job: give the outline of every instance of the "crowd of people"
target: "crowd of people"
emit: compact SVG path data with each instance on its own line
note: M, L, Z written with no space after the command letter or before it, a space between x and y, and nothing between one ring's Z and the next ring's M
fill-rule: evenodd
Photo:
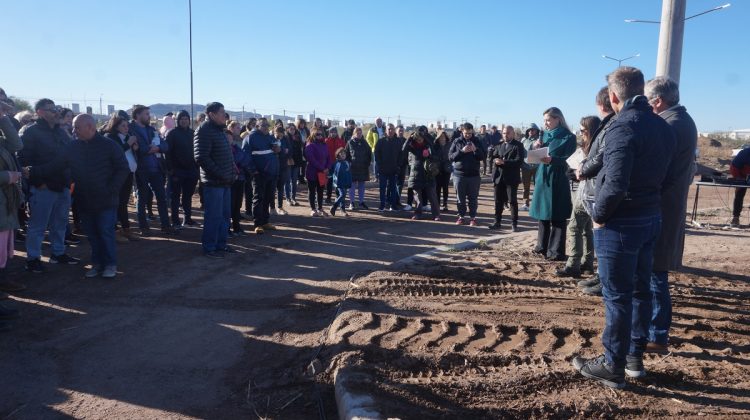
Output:
M573 365L585 376L617 388L624 386L626 376L644 376L643 352L666 352L671 319L668 273L681 267L687 192L693 177L697 132L695 124L679 101L679 86L669 78L658 77L646 83L640 70L622 66L607 76L607 85L594 96L599 115L581 118L578 137L571 131L560 108L550 107L543 112L543 130L533 124L522 134L511 127L481 126L477 134L469 122L454 132L420 126L407 135L404 128L377 119L367 133L351 119L342 133L318 119L287 124L262 118L232 122L221 103L212 101L196 119L197 129L187 111L166 115L159 130L154 127L148 106L136 105L128 112L118 111L98 131L93 117L59 108L49 99L38 100L33 118L24 113L13 118L13 105L2 91L0 115L0 199L5 201L0 217L0 290L14 294L25 287L7 278L5 267L13 252L15 238L25 237L28 272L45 272L40 256L45 231L50 240L50 264L80 264L79 260L66 254L66 244L79 240L73 234L80 225L91 243L91 267L84 276L112 278L117 274L116 243L149 235L155 200L162 234L179 235L181 227L196 225L192 198L197 189L203 213L201 246L205 257L220 259L235 252L227 243L229 236L244 235L243 219L252 220L255 235L276 229L270 218L287 215L286 206L298 206L299 185L306 185L311 217L347 216L350 212L370 209L365 199L366 182L378 183L377 212L411 211L414 221L425 216L439 222L448 210L448 185L453 184L458 225L477 226L478 196L483 175L490 175L494 194L494 229L503 229L503 213L508 209L510 230L517 231L520 210L538 221L535 252L548 260L566 263L556 274L569 277L593 276L578 282L584 293L603 295L605 308L604 355L593 359L574 358ZM135 193L138 234L130 229L128 206ZM15 316L14 310L0 305L2 318ZM582 157L574 164L570 158L578 150ZM518 187L524 188L519 208Z

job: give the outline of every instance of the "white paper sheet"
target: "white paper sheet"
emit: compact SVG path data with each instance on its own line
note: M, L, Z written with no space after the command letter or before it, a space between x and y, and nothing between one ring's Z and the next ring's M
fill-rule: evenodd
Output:
M549 151L548 147L541 148L529 151L527 157L527 163L532 164L536 164L541 163L541 159L544 158L549 157Z

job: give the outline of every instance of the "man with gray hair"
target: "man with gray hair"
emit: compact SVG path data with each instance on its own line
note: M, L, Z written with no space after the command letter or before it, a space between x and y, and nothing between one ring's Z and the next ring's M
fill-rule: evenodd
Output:
M96 124L92 116L87 114L80 114L73 119L74 133L79 141L72 141L68 147L68 159L82 215L83 226L91 247L92 268L85 273L85 277L90 278L100 275L105 278L113 278L116 274L116 257L115 228L120 189L130 171L122 148L114 142L98 133L96 129Z
M662 117L673 130L676 137L676 146L661 191L662 228L654 249L653 272L651 276L651 289L653 293L653 310L649 332L649 342L645 350L666 354L672 308L668 282L668 272L681 268L683 254L688 191L694 175L695 155L698 135L696 125L684 106L680 105L679 88L677 83L668 77L660 76L646 82L645 94L655 113Z
M592 359L574 357L573 366L584 376L598 381L611 388L624 388L626 374L631 377L645 376L642 356L648 341L648 333L652 312L652 296L650 288L654 247L661 227L661 191L675 145L674 133L664 120L653 113L644 93L644 77L640 70L632 67L620 67L607 76L611 106L618 115L607 132L602 168L598 175L596 196L591 215L594 223L595 252L599 259L598 269L605 306L605 327L601 338L606 354Z

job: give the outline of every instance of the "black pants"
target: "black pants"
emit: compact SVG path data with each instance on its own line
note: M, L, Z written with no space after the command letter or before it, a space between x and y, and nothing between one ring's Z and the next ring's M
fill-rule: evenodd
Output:
M119 198L117 212L117 217L121 227L129 230L130 224L128 217L128 204L132 193L133 187L134 176L132 172L129 172L128 175L119 192Z
M242 230L240 225L241 217L241 209L246 188L246 182L243 180L235 180L231 187L231 202L230 206L231 210L231 228L235 233Z
M318 180L307 180L308 190L308 195L310 206L312 210L322 210L323 200L323 196L324 186L319 184Z
M253 198L254 194L253 189L253 181L252 177L247 179L246 179L244 187L245 209L245 214L251 216L253 215Z
M536 251L546 255L550 259L565 259L566 230L567 220L559 220L555 221L545 220L539 220L538 231L538 242L536 247Z
M192 220L192 200L198 179L193 176L179 176L173 175L170 180L170 190L171 198L170 203L172 224L180 224L179 210L181 206L183 213L185 222Z
M736 188L735 191L733 206L733 217L739 218L742 210L744 199L748 188Z
M517 196L518 184L506 184L502 179L499 183L494 185L495 217L495 222L500 224L502 218L502 214L506 203L509 203L510 210L511 214L512 224L517 226L518 216L518 207Z
M436 190L437 202L442 204L443 207L447 207L449 186L450 182L450 178L451 174L449 173L440 172L436 177Z
M326 200L330 202L333 192L334 188L333 187L333 178L329 176L326 186Z
M252 209L254 222L255 227L259 227L269 223L270 211L269 213L270 204L274 197L276 178L261 174L255 174L252 181L253 195Z
M433 217L437 217L440 215L439 210L439 204L437 199L436 190L432 184L422 189L416 190L414 195L417 201L416 202L414 208L415 215L420 216L422 213L422 207L426 205L429 201L431 212Z

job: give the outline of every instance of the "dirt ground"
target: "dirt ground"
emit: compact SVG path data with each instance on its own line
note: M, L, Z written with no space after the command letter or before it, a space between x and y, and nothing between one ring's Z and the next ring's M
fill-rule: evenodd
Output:
M331 377L338 367L352 366L372 376L372 381L362 384L360 391L375 394L383 415L405 419L420 418L615 417L750 417L750 284L745 259L750 251L749 231L713 232L690 230L687 240L685 269L672 278L674 316L670 356L647 355L645 362L649 375L643 381L630 380L628 389L615 392L575 374L570 362L574 353L590 356L601 354L600 333L603 327L603 308L601 298L580 294L573 279L559 279L552 274L557 266L529 253L535 239L530 231L491 246L464 252L445 253L395 271L382 270L358 280L343 311L334 324L328 337L332 362L328 372Z

